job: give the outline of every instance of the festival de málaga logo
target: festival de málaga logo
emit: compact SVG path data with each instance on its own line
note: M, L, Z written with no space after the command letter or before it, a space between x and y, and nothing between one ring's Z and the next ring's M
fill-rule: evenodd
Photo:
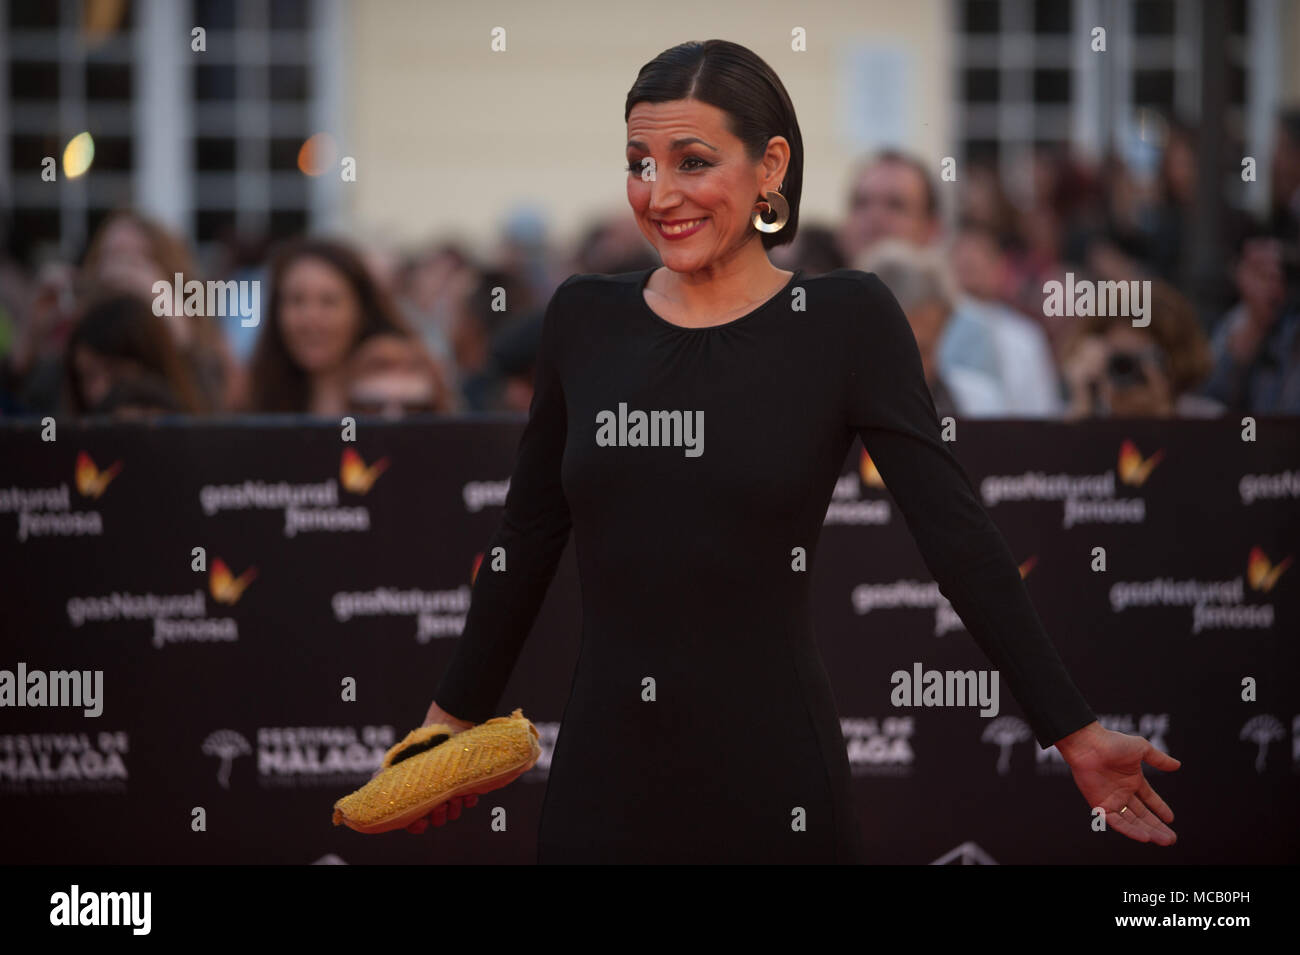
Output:
M983 504L989 508L1011 501L1060 501L1062 505L1062 528L1069 529L1076 526L1099 524L1141 524L1146 518L1146 499L1139 495L1121 496L1117 494L1117 482L1127 488L1143 488L1165 456L1164 448L1145 454L1133 440L1125 439L1120 445L1115 468L1094 474L1028 472L1012 475L988 475L979 483Z
M48 487L0 488L0 513L15 513L17 517L16 536L18 541L24 543L35 537L103 536L103 518L98 510L74 510L67 482ZM123 462L118 460L102 470L84 449L77 454L73 471L73 484L80 497L88 501L98 501L123 469Z
M214 517L222 512L248 510L278 511L283 514L283 535L292 538L304 533L341 533L370 531L371 523L369 508L363 505L346 506L340 500L340 489L350 495L362 497L370 493L379 479L390 467L390 458L383 457L369 465L357 450L349 448L342 451L337 479L328 479L322 482L293 484L284 481L272 482L251 478L237 484L205 485L199 489L199 503L206 517Z
M255 755L257 780L260 786L290 787L352 785L364 782L379 768L386 752L396 741L395 728L390 725L374 726L347 726L258 727L252 735L256 746L239 730L224 728L209 733L200 744L200 752L217 760L215 779L221 788L230 790L239 757Z
M15 794L126 793L129 776L126 761L130 749L129 732L122 730L93 732L6 734L0 736L0 793Z
M882 717L841 717L840 723L852 776L876 775L893 776L911 776L915 761L912 739L915 732L914 718L908 714Z
M1248 601L1248 597L1269 595L1294 559L1289 555L1275 563L1261 546L1253 546L1247 555L1245 573L1232 578L1215 580L1181 579L1161 577L1138 581L1122 581L1111 584L1108 595L1112 611L1117 614L1136 608L1191 607L1190 633L1196 634L1206 631L1255 631L1272 629L1276 611L1272 603Z
M910 578L878 583L862 583L852 589L850 599L856 613L860 616L881 609L926 609L934 614L934 636L939 637L951 632L966 630L965 625L949 600L940 591L938 583L932 580L924 581ZM1039 560L1038 555L1031 555L1017 565L1021 579L1025 580Z

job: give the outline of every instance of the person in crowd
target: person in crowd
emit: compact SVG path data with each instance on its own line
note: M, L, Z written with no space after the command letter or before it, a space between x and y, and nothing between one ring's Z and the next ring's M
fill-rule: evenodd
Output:
M400 273L398 303L407 321L417 332L431 355L442 363L450 387L459 390L460 382L451 344L452 330L458 303L464 299L477 276L477 271L469 253L456 242L443 241L408 257Z
M1268 225L1271 232L1280 238L1294 242L1300 238L1300 107L1290 107L1278 113L1270 170L1270 199Z
M1175 282L1182 280L1190 247L1188 237L1196 201L1197 167L1195 130L1183 122L1172 117L1166 124L1166 136L1158 167L1157 196L1151 208L1145 211L1149 232L1146 258L1155 272L1166 281Z
M802 269L807 275L821 275L847 266L840 250L835 231L827 227L814 224L802 224L793 243L773 250L772 262L780 267L791 270Z
M996 381L976 370L958 365L943 368L938 352L941 340L953 310L956 296L951 277L937 249L919 246L901 239L886 239L872 245L861 259L861 270L875 273L896 298L909 322L920 354L924 378L929 386L938 417L990 416L1002 412L1001 389Z
M859 262L875 243L885 239L900 239L921 247L929 247L940 242L943 233L937 185L924 162L899 150L887 149L861 163L853 179L848 210L839 232L840 248L849 262ZM967 312L949 319L946 334L957 338L964 348L959 363L989 376L996 376L997 358L991 331L980 319Z
M900 238L919 246L927 246L939 240L942 232L938 191L927 166L913 156L894 149L885 149L859 163L852 177L848 207L837 234L840 249L845 261L855 262L877 241L887 238Z
M1169 282L1179 284L1197 305L1203 329L1208 329L1233 299L1233 276L1225 264L1229 250L1239 247L1244 237L1252 231L1250 216L1227 202L1219 203L1216 231L1225 254L1216 258L1212 268L1205 269L1196 263L1194 236L1199 225L1197 131L1194 125L1174 116L1163 121L1165 135L1158 168L1155 199L1149 208L1142 209L1145 245L1136 253L1154 273ZM1242 147L1225 141L1219 147L1223 168L1240 170Z
M154 220L128 209L109 214L90 241L81 269L81 297L98 295L101 290L127 291L153 302L156 282L163 281L172 287L180 274L182 284L199 279L197 268L185 240ZM164 323L184 361L190 366L200 397L200 407L205 410L224 410L230 407L244 386L241 370L220 324L240 320L235 316L167 316Z
M618 274L652 268L660 264L657 255L637 226L620 212L599 217L583 234L572 261L572 272L578 274Z
M150 301L134 294L116 293L90 303L72 330L64 354L67 408L77 415L100 414L115 411L122 403L121 390L140 380L148 379L152 391L161 395L154 400L157 406L183 414L193 414L199 411L201 400L191 369L182 358L164 319L155 315Z
M1283 262L1284 241L1273 236L1257 235L1243 241L1234 274L1239 303L1227 312L1215 327L1212 338L1213 368L1204 393L1222 402L1233 412L1256 414L1300 414L1300 296L1288 294Z
M1066 352L1064 370L1070 391L1066 418L1100 417L1210 417L1223 413L1224 405L1197 392L1211 370L1211 352L1193 304L1166 282L1153 279L1147 326L1137 327L1127 318L1102 316L1084 318Z
M1262 230L1279 241L1283 272L1288 301L1300 299L1300 106L1280 111L1275 130L1274 146L1271 159L1269 211Z
M451 343L456 364L462 373L461 386L465 408L470 411L493 411L502 409L505 378L493 360L491 345L497 334L517 316L528 314L534 306L526 283L512 272L501 269L490 269L481 273L471 292L460 305L453 328Z
M1003 186L996 165L987 159L977 159L967 162L963 186L958 195L959 204L958 217L960 221L981 227L993 233L1001 245L1008 246L1019 241L1019 213Z
M519 290L510 307L515 314L519 314L517 308L526 296L528 307L549 295L565 276L556 274L565 264L552 251L547 241L547 227L545 217L540 209L530 204L522 204L507 212L497 239L493 254L489 257L495 268L512 276Z
M339 416L348 410L348 362L360 342L381 331L409 335L411 331L393 303L375 281L360 256L348 244L324 238L304 238L291 242L275 256L271 269L267 316L253 357L248 411Z
M265 288L268 280L267 260L273 244L268 233L240 231L232 223L219 232L215 245L212 275L222 281L257 282L260 288ZM253 317L251 307L243 302L249 314L241 314L238 319L218 320L228 344L242 370L250 360L260 334L260 315ZM237 396L246 392L246 381L241 381L240 388L235 390ZM255 318L258 322L245 324L245 320ZM259 310L262 303L259 296Z
M1060 396L1054 384L1051 353L1040 329L1022 320L1013 310L994 301L980 301L958 290L936 354L940 369L950 374L960 368L994 381L1001 398L995 403L967 413L988 416L1052 416L1059 412ZM941 249L945 239L940 213L937 184L924 162L912 155L887 149L860 166L852 191L849 213L839 234L841 249L860 260L878 242L889 237L923 247ZM1033 364L1026 373L1025 362Z
M529 314L513 320L498 331L490 346L491 360L502 381L502 389L498 403L502 410L528 413L533 398L535 365L541 341L544 309L538 309Z
M68 337L79 316L76 298L76 269L69 264L52 261L41 265L25 301L19 302L17 332L4 371L6 400L13 414L55 414L63 403L64 369L63 355Z
M411 414L445 414L458 409L458 397L448 385L445 373L436 359L430 355L416 335L403 335L392 332L378 332L360 342L348 362L347 389L349 410L358 414L374 414L395 417Z
M153 374L142 374L117 381L106 395L92 410L92 414L109 416L117 420L146 420L185 413L173 390L163 378Z
M986 227L968 222L959 229L950 248L950 259L957 282L966 297L965 308L981 314L993 335L1002 394L1002 415L1008 417L1059 417L1064 409L1063 388L1048 337L1039 325L1005 304L1008 287L1008 261L996 234ZM945 344L950 348L962 348L960 338L950 338Z
M1141 258L1136 257L1132 237L1112 231L1104 225L1092 234L1082 233L1075 236L1074 250L1068 271L1076 282L1132 282L1155 281L1158 277L1149 270ZM1043 287L1036 290L1039 309L1043 311L1040 326L1046 333L1059 365L1063 365L1065 354L1073 348L1080 318L1070 310L1062 309L1051 315L1046 315L1043 306L1045 296ZM1065 270L1053 278L1058 283L1065 287L1070 281Z

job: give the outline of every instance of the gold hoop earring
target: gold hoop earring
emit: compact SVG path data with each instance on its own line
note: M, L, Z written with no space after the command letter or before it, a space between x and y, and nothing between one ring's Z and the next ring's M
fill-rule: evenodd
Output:
M754 227L759 231L765 233L774 233L780 231L788 221L790 215L788 203L778 191L770 191L765 194L766 199L761 199L755 204L766 206L768 210L775 213L776 219L770 223L764 220L762 210L755 211L753 217Z

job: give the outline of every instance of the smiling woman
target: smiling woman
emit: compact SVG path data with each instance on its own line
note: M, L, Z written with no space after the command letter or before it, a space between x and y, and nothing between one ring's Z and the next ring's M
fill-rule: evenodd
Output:
M766 251L794 237L802 176L802 141L789 98L767 63L737 44L715 40L673 47L642 68L626 101L628 201L640 230L659 252L665 267L610 275L573 275L553 295L543 320L533 399L498 530L484 551L507 553L509 572L477 573L461 637L426 714L426 725L491 718L573 532L582 594L582 647L552 757L539 829L539 862L865 862L843 732L812 627L811 573L830 499L854 439L861 437L940 587L1020 703L1042 747L1057 746L1090 804L1108 809L1107 823L1134 838L1172 841L1170 812L1140 776L1142 757L1165 770L1177 765L1142 739L1103 730L1042 630L1014 558L942 435L915 338L897 301L877 276L846 268L813 277L774 268ZM662 436L674 413L628 409L682 409L683 434ZM457 817L463 804L450 802L430 814L435 826ZM687 421L697 424L695 447L682 454Z
M769 66L745 48L721 40L702 44L685 44L668 51L641 72L626 101L628 198L642 232L658 251L666 268L652 275L645 287L646 301L665 319L687 327L706 326L741 315L782 289L792 275L771 265L766 250L793 241L797 231L802 179L802 138L787 92ZM756 216L756 204L777 212L775 223ZM700 56L707 56L714 69L697 72ZM736 84L734 78L746 74L747 84Z
M305 239L289 244L279 252L271 268L268 321L264 322L252 364L250 410L260 412L342 414L348 409L349 360L360 343L380 333L395 333L406 339L412 334L398 311L356 252L342 243L320 239Z

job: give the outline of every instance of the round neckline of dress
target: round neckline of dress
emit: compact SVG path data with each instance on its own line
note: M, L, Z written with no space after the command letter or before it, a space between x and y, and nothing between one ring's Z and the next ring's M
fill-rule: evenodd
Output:
M679 325L669 321L653 310L645 299L644 292L650 277L660 266L655 266L646 270L636 285L636 298L644 312L658 323L669 328L688 333L698 333L730 328L747 321L766 309L783 296L796 282L803 273L803 268L795 269L793 274L786 284L768 299L758 305L748 313L726 322L714 325L694 327Z

